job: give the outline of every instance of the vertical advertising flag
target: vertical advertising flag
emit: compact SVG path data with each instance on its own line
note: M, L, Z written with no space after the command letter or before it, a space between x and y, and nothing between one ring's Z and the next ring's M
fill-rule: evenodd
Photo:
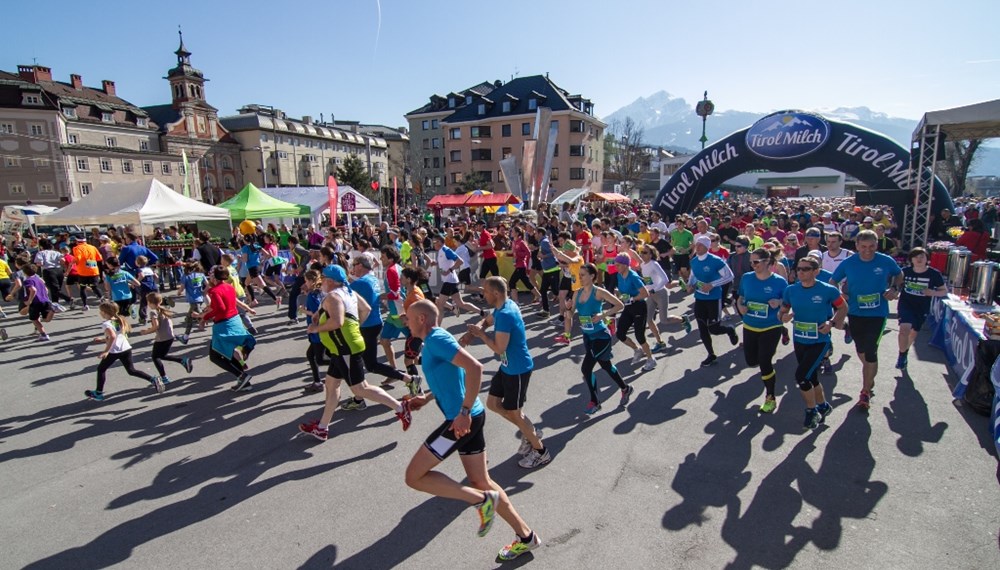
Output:
M335 176L331 175L328 178L327 188L328 186L328 197L330 216L330 226L336 228L336 221L338 198L338 188Z
M183 189L183 195L186 197L190 197L189 174L190 168L186 152L183 148L182 151L182 156L184 172Z

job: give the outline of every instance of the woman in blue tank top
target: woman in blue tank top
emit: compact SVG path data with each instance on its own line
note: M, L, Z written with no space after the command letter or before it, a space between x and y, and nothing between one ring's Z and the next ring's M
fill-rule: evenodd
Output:
M623 303L608 291L594 284L599 272L593 263L582 266L579 275L582 287L573 295L574 306L581 325L585 355L581 368L585 382L590 393L590 401L585 411L589 415L596 413L601 407L597 392L594 368L597 363L609 374L621 390L621 405L626 406L635 388L627 385L611 361L612 337L605 322L606 318L612 317L624 309ZM612 306L604 312L604 302Z

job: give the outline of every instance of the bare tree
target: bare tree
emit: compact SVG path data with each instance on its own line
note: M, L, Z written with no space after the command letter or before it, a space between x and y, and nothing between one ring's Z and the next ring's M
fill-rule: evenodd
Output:
M965 193L966 181L969 171L974 164L976 152L982 143L982 139L970 139L963 141L950 141L945 143L945 155L938 158L937 167L937 173L950 191L953 197L962 197Z
M643 147L644 127L635 122L631 117L626 117L623 121L615 120L608 127L605 142L606 170L605 179L618 180L626 193L635 187L636 183L649 165L649 157Z

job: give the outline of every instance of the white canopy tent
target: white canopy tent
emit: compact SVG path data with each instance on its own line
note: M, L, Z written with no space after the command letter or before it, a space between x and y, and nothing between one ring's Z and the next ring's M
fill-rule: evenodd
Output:
M324 187L284 187L260 188L263 192L272 197L287 202L307 206L311 209L310 218L311 222L318 227L321 225L322 214L329 212L328 189ZM381 212L376 204L359 192L348 186L338 186L338 192L342 204L345 195L350 194L354 196L356 208L353 212L344 212L338 204L338 215L347 215L349 225L351 224L353 215L375 215L381 220Z
M36 217L36 223L44 225L138 225L144 230L144 226L160 223L212 220L231 220L229 211L183 196L155 179L130 182L104 183L97 186L91 194L53 213Z

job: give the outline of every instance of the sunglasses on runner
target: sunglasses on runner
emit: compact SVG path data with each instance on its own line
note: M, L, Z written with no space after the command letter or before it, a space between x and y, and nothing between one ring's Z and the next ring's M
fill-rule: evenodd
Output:
M818 270L818 268L811 267L807 266L796 266L796 271L802 272Z

